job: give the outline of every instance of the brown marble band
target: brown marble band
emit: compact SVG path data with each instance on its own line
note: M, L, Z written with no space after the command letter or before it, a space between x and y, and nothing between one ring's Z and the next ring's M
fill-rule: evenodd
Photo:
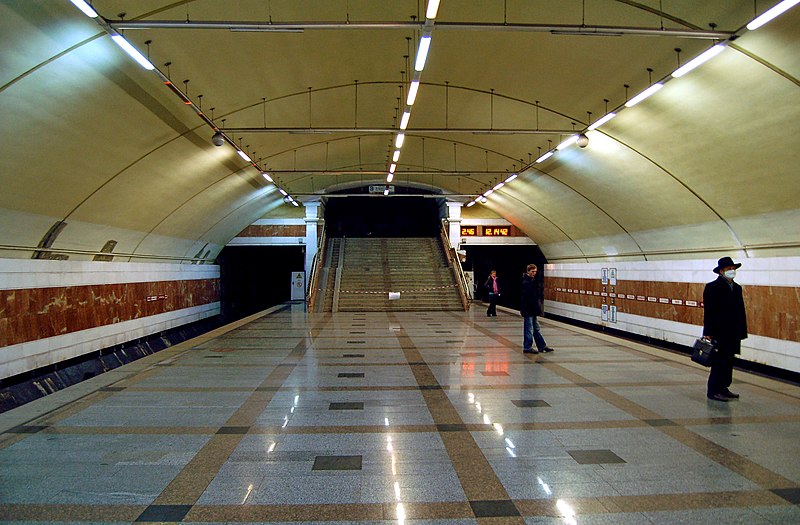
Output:
M239 237L304 237L306 234L306 225L249 225L236 236Z
M603 285L598 279L547 277L545 295L547 300L600 309L602 304L615 305L619 312L703 326L703 310L702 306L704 283L663 282L647 281L618 281L617 286ZM748 330L750 334L791 341L800 342L800 317L792 313L800 311L800 288L784 286L748 286L742 286L748 319Z
M130 320L142 318L220 301L220 290L219 279L184 280L95 285L7 290L0 290L0 347L22 343Z

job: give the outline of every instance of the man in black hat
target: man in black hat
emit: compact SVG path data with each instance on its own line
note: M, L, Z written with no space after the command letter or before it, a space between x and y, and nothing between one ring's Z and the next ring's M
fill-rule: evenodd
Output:
M712 400L726 402L732 399L739 398L739 394L734 393L729 390L732 380L734 356L740 353L741 340L747 338L747 324L741 286L733 280L741 263L734 263L730 256L719 259L717 267L712 270L719 275L716 280L706 284L703 295L704 305L704 319L703 338L716 340L718 350L712 361L707 387L707 397Z

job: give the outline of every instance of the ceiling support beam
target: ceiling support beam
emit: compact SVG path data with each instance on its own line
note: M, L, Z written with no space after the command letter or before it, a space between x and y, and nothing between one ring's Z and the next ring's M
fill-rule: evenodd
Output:
M193 29L226 30L237 32L274 32L297 33L311 30L422 30L425 23L417 22L287 22L236 21L146 20L108 20L107 23L116 30L153 29ZM436 22L436 31L502 31L550 33L556 35L601 36L660 36L724 40L735 34L731 31L688 29L677 29L653 27L596 26L577 24L536 24L514 23Z
M228 133L278 133L303 134L365 133L386 134L393 134L397 132L397 128L355 127L316 127L312 128L306 127L228 127L219 129L223 132ZM492 128L414 128L406 131L406 135L423 134L450 133L459 134L492 135L515 135L519 134L534 135L553 135L574 134L579 132L572 129L514 129Z

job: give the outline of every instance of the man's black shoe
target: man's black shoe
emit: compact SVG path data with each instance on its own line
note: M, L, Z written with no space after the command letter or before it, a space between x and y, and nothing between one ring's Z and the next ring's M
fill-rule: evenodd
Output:
M555 350L549 347L546 347L540 351L543 353L547 353L552 352Z
M530 350L523 350L523 353L530 354L537 354L539 353L538 350L528 349Z
M729 399L737 399L741 396L739 394L731 392L730 390L727 390L723 392L722 391L721 395Z
M714 394L712 395L707 395L708 399L714 400L717 401L727 402L730 400L722 394Z

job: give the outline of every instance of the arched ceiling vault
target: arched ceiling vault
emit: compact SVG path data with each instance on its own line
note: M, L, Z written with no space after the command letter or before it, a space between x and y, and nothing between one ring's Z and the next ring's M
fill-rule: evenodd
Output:
M358 185L385 184L403 111L412 110L393 184L431 189L467 203L516 172L520 176L489 196L484 206L512 222L538 243L550 261L679 258L734 253L741 257L800 255L800 189L797 168L800 163L800 7L751 32L743 26L779 1L721 0L594 0L501 0L485 2L442 0L436 20L425 20L425 1L240 1L92 0L98 19L86 17L68 0L1 0L0 5L0 109L4 115L0 205L0 256L90 259L111 239L118 260L209 261L245 226L284 203L279 186L299 201L322 198L329 192ZM618 116L587 134L589 146L565 148L541 163L535 160L612 110ZM684 77L671 79L670 73L720 41L727 49ZM117 31L150 59L156 71L144 70L111 41ZM431 35L430 55L421 74L413 70L419 36ZM646 87L663 80L665 88L632 108L623 105ZM413 107L405 102L412 79L421 81ZM218 148L210 140L216 129L228 140ZM271 173L274 185L261 176L261 169ZM238 157L240 148L253 162Z

